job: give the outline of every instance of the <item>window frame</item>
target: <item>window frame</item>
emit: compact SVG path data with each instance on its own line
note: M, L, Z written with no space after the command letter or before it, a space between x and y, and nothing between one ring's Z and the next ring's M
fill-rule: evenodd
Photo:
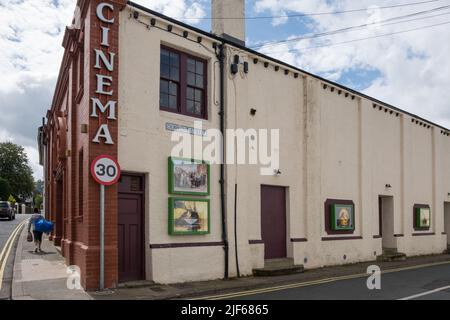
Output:
M191 117L207 120L208 118L208 99L207 95L208 87L208 79L207 75L208 67L208 62L206 59L163 45L160 46L160 56L161 58L161 50L165 50L169 52L179 54L179 76L177 98L177 109L175 110L167 107L161 106L160 100L161 98L161 80L169 81L171 80L164 77L163 78L160 72L159 83L159 110ZM203 89L195 88L203 91L202 104L202 110L201 115L194 114L187 111L187 88L192 86L187 85L187 62L189 58L203 63ZM162 63L160 57L160 70Z

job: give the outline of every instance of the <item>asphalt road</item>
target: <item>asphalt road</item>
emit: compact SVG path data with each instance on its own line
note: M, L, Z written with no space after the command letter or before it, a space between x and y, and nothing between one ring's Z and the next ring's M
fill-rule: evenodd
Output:
M12 241L11 248L7 244L10 237L16 228L23 220L28 219L31 215L21 214L16 214L16 219L12 221L9 221L5 219L0 219L0 287L0 300L6 299L10 299L11 295L11 286L13 267L16 245L17 247L17 237L15 237L13 243Z
M381 274L381 290L369 290L367 287L367 281L368 277L363 277L332 281L325 283L319 283L285 289L270 291L266 289L258 291L236 293L233 295L228 295L221 297L215 297L215 299L248 300L397 300L401 299L410 300L450 300L450 264L444 264L409 270L402 270Z

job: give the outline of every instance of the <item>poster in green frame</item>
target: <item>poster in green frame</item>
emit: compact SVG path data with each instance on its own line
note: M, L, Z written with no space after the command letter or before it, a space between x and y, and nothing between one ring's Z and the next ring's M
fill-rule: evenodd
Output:
M354 205L336 203L331 205L331 229L335 231L349 231L354 230Z
M192 195L205 196L210 194L210 165L205 161L173 157L169 157L168 161L169 163L168 167L169 175L169 194Z
M416 209L416 224L417 228L422 229L429 229L431 225L431 211L429 207L419 207L417 208Z
M181 198L169 198L169 235L202 235L210 233L210 204L209 199Z

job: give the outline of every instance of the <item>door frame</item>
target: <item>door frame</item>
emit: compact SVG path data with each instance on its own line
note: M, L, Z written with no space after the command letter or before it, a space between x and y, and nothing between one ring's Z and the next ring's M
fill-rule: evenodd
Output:
M444 230L443 235L444 233L447 237L446 243L448 249L450 246L450 201L444 201L443 220ZM447 210L445 209L448 208Z
M379 234L381 241L382 249L397 249L397 240L395 237L395 199L393 195L378 195L379 215L378 219L379 223ZM387 200L391 201L391 209L390 218L388 219L383 215L388 214L383 211L383 205ZM392 224L392 234L386 232L386 228L383 227L384 224L391 222ZM389 241L393 243L395 247L385 247L384 245L385 241Z
M264 241L262 234L262 221L263 217L262 212L262 206L261 208L262 200L261 196L262 194L262 188L265 187L280 188L284 189L284 205L285 225L285 249L286 253L284 258L280 258L268 259L265 258L265 246L264 249L264 261L288 258L291 256L291 251L289 247L290 242L289 241L290 228L289 227L290 221L288 211L290 207L288 202L289 196L289 187L282 185L260 184L260 189L259 193L260 197L259 201L260 209L260 214L261 236L261 240Z
M146 206L145 208L146 200L146 193L147 187L146 174L144 173L131 172L127 171L122 171L121 176L118 183L117 197L117 201L119 202L119 196L121 194L137 194L141 195L142 204L141 207L141 226L142 242L143 242L141 254L142 258L142 262L141 267L142 272L141 276L142 280L147 280L146 267L146 247L145 220ZM138 192L119 192L119 186L122 176L127 176L142 177L142 191ZM118 215L117 220L118 223L119 217L119 212L117 212ZM119 208L119 203L117 204L117 208ZM119 283L123 283L120 281L119 279Z

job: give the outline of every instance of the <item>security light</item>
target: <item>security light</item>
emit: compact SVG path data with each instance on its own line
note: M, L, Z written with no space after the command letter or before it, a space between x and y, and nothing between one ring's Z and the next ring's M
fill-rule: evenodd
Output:
M248 73L249 71L249 66L248 62L245 62L243 63L244 67L244 73Z
M231 72L233 75L238 73L238 65L234 63L235 64L231 64Z

